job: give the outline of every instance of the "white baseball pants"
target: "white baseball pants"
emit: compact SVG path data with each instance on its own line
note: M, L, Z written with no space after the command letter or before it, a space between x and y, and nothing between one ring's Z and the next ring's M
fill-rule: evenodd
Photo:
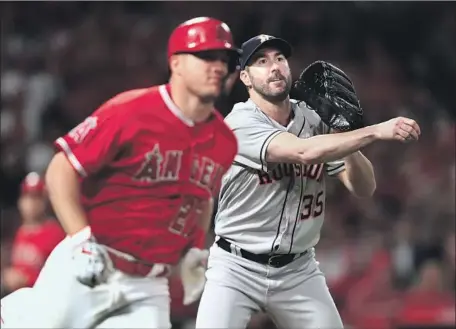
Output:
M318 267L318 263L315 259L313 250L289 264L281 268L276 268L251 261L225 251L214 244L211 248L206 275L207 281L198 310L196 329L223 328L227 329L234 328L241 329L246 327L252 314L261 310L266 311L280 329L342 329L343 325L339 313L331 296L323 274Z
M52 252L41 272L34 287L25 291L18 291L2 299L2 321L1 328L85 328L156 328L164 329L171 328L170 317L170 300L167 278L143 277L133 277L116 270L111 274L107 283L91 288L80 283L75 277L71 269L71 248L66 238Z

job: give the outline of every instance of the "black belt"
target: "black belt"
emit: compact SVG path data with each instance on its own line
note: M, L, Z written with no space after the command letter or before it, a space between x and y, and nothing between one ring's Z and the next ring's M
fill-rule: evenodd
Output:
M307 251L297 254L277 254L273 255L267 254L255 254L248 251L241 249L237 249L240 253L241 257L255 262L260 264L269 265L273 267L278 268L282 267L290 263L296 259L306 254ZM224 250L230 253L233 253L231 248L232 244L223 238L221 236L217 242L216 242L219 247Z

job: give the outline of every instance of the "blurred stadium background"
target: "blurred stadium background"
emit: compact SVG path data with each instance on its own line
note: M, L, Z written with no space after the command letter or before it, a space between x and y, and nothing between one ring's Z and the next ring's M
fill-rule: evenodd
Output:
M76 125L106 99L123 90L165 82L167 78L166 48L168 35L177 24L192 17L209 15L226 21L232 29L238 44L259 33L273 34L289 40L296 50L289 63L295 76L312 61L320 59L328 60L341 67L353 78L369 123L375 123L399 115L411 116L422 126L422 139L416 145L376 144L364 150L376 168L378 188L372 200L356 201L336 182L329 184L327 219L322 238L317 248L317 256L345 322L355 329L434 328L455 327L455 167L456 5L451 2L320 2L169 2L4 2L0 3L1 21L1 260L2 270L9 266L11 240L22 222L16 206L21 181L29 171L44 172L53 152L52 141ZM186 307L180 305L180 285L177 279L173 281L173 320L175 328L191 328L197 305ZM227 114L234 102L246 99L246 94L241 85L236 84L231 95L220 101L220 112ZM267 317L258 316L250 323L252 328L273 328Z

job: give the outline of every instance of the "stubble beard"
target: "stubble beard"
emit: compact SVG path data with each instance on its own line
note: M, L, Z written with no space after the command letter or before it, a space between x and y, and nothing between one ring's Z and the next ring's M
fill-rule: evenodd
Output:
M269 82L266 83L261 85L253 84L252 87L256 92L269 102L274 103L279 103L283 101L288 97L291 90L292 80L291 82L291 77L287 77L289 78L285 78L286 85L283 91L278 93L276 93L272 92L270 87L269 86Z

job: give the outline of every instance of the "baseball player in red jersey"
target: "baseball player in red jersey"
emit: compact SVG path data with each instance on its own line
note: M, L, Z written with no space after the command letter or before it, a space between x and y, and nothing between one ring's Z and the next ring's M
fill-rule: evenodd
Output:
M125 92L107 101L83 122L55 142L59 151L50 163L46 177L51 203L68 237L53 250L33 289L33 298L40 301L39 312L34 312L36 328L170 328L169 307L168 275L182 259L181 268L186 304L198 299L204 284L204 265L208 251L202 250L212 214L212 198L217 194L221 179L231 164L237 152L237 141L214 108L214 103L221 92L228 75L234 72L240 51L234 46L231 32L226 24L213 18L201 17L184 22L173 31L168 44L168 59L171 75L169 84ZM7 314L3 313L4 328L9 327Z
M47 258L56 245L65 238L64 232L59 224L54 220L49 218L46 214L47 199L43 180L38 173L32 172L26 176L21 185L21 194L18 201L18 207L22 222L15 235L12 247L11 265L2 271L2 278L1 282L3 291L8 293L24 287L32 287L36 280Z

